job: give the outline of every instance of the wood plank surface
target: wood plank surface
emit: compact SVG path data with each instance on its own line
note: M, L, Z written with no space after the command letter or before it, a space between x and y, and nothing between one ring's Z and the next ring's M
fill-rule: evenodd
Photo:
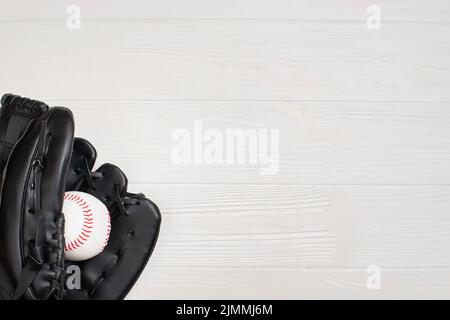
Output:
M3 62L0 84L4 90L55 100L70 99L123 101L142 100L282 100L347 101L450 102L450 37L450 24L409 23L392 25L380 30L368 30L365 23L349 22L337 23L333 22L313 23L302 21L225 21L207 20L197 21L149 20L85 21L81 30L73 32L57 21L1 22L0 38L5 49L0 51L0 58Z
M450 36L450 2L446 0L425 1L311 0L213 0L56 1L5 0L0 2L0 89L71 108L76 119L76 134L92 141L99 151L98 163L109 162L119 165L129 177L130 191L143 192L159 205L164 217L160 238L149 264L128 298L133 299L255 299L352 298L373 299L450 297ZM177 164L173 157L175 131L182 129L193 135L196 122L206 130L278 130L277 171L272 175L262 175L263 164ZM382 277L380 291L367 289L367 266L379 265ZM74 4L81 9L81 30L69 30L66 25L68 6ZM369 5L377 5L381 11L381 30L371 30L366 27ZM228 151L225 144L219 150Z

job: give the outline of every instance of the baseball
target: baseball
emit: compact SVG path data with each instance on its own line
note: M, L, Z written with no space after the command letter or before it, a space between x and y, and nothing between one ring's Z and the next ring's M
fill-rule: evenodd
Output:
M83 192L73 191L65 192L63 207L63 212L65 219L65 255L67 260L74 261L81 261L89 259L101 253L108 243L111 226L109 213L107 208L100 200L89 194Z

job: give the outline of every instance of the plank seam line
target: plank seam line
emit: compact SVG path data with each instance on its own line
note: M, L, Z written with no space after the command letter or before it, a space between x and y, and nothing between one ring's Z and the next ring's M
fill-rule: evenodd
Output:
M352 187L363 186L386 187L445 187L449 187L450 183L434 184L380 184L372 183L362 184L338 183L334 184L330 183L316 184L310 184L288 183L263 183L265 182L257 183L222 183L194 182L177 182L169 183L160 182L162 183L154 182L149 183L141 182L133 182L129 184L138 186L143 185L152 185L156 186L163 185L169 185L174 186L176 185L183 186L197 185L204 186L262 186L266 187L275 186L289 186L293 187L298 186L303 187L334 186L348 186Z
M185 265L182 267L175 266L171 264L166 264L154 262L153 268L158 267L171 268L176 269L181 268L185 269L187 266L192 269L260 269L295 270L309 272L307 271L313 272L322 271L327 272L331 270L338 271L361 271L365 272L368 266L368 265L357 267L359 266L345 267L318 267L314 266L308 267L299 267L277 266L207 266ZM450 266L385 266L379 265L382 271L430 271L443 270L445 271L450 269Z
M162 21L170 22L173 21L177 21L184 22L182 21L214 22L232 21L240 22L263 22L267 21L278 22L294 22L317 23L328 23L332 24L353 23L358 24L365 23L365 20L353 19L316 19L294 18L83 18L83 21L90 22L111 22L115 21L128 22ZM383 24L449 24L450 20L394 20L396 19L389 20L383 20ZM43 19L0 19L0 23L18 23L41 22L54 22L58 23L67 21L64 19L60 19L50 18L46 19L42 18Z
M449 104L450 101L415 100L411 101L405 100L350 100L342 99L344 100L324 99L326 100L318 99L101 99L95 98L91 99L53 98L47 98L44 100L50 103L57 102L61 103L61 99L67 102L88 102L86 103L105 102L152 102L229 102L233 103L246 102L267 103L274 102L282 102L286 103L295 102L324 103L371 103L396 104L394 103L403 104L423 104L427 103L436 104Z

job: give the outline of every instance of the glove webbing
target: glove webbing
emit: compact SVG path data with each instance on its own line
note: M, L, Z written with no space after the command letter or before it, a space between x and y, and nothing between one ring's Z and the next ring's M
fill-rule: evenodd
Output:
M139 199L146 197L141 193L137 194L126 192L123 196L120 192L118 183L114 183L114 189L112 197L105 196L107 201L112 201L113 203L124 216L128 216L129 214L125 207L126 204L130 204L135 205L139 204ZM83 163L83 168L75 170L80 174L82 174L84 182L87 184L87 187L95 192L96 190L94 179L103 178L103 173L98 171L92 172L90 169L87 159L85 159ZM110 217L113 218L113 216Z

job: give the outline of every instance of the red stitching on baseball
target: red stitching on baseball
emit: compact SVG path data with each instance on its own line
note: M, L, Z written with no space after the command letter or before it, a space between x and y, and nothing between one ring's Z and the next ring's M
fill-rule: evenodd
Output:
M93 222L93 218L91 213L90 215L86 214L92 211L88 203L78 195L71 194L67 192L64 197L65 200L74 202L81 208L84 213L83 215L83 219L82 232L78 236L78 237L70 242L65 244L65 248L64 248L66 252L71 252L83 245L87 241L91 234L92 230L88 230L94 227L92 226ZM88 209L88 212L84 211ZM109 214L108 217L109 219Z

